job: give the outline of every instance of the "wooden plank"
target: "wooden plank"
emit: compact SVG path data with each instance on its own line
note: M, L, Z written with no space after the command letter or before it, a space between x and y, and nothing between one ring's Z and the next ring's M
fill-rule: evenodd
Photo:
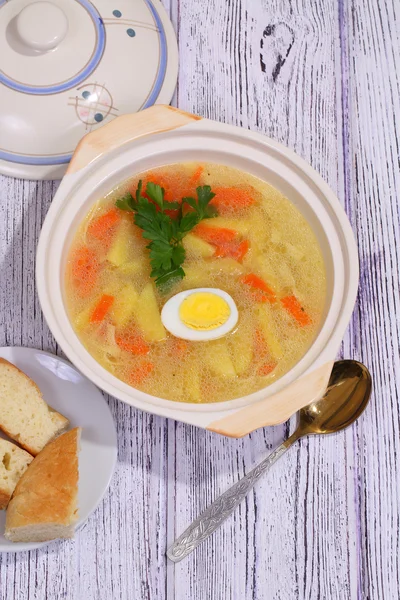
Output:
M35 251L41 224L58 184L49 182L36 183L0 177L0 246L1 268L0 305L0 345L16 345L41 348L52 352L56 352L56 345L44 321L35 291L34 272ZM42 598L53 590L60 590L66 594L74 590L75 569L70 568L75 564L73 542L62 544L55 544L46 549L18 555L0 555L0 598L11 599L27 598L30 589L32 598ZM55 547L59 547L59 552L55 552Z
M0 215L2 226L0 230L1 273L0 302L0 344L5 345L17 345L43 348L55 352L55 344L43 319L35 290L34 267L36 245L42 222L58 184L48 182L30 182L1 177L0 194Z
M399 280L400 264L399 242L400 238L399 195L400 188L399 147L400 82L398 69L400 54L397 1L350 0L345 7L343 17L348 34L344 46L345 86L344 103L347 107L345 126L346 174L346 206L358 235L361 273L361 281L358 308L354 316L349 336L345 342L345 350L368 365L373 374L375 392L370 406L353 431L355 462L354 473L358 526L355 542L360 565L359 598L398 598L400 586L399 536L400 470L396 457L400 451L399 418L399 346L400 332L398 315L400 310Z
M114 400L112 408L118 427L119 461L109 494L95 515L91 518L78 538L80 563L79 590L78 597L86 597L87 589L91 590L90 598L155 598L162 597L165 586L165 571L164 548L166 535L165 508L166 502L165 467L166 421L135 410Z

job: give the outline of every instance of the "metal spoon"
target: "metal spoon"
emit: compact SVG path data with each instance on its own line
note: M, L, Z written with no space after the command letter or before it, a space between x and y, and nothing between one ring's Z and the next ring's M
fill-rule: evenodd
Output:
M344 360L335 362L330 378L326 393L320 400L313 403L300 410L298 426L295 432L258 466L251 471L217 499L201 514L171 546L167 552L167 556L174 562L178 562L191 553L197 546L211 535L234 511L260 478L286 451L295 442L302 437L314 434L328 434L337 432L351 425L363 412L369 400L372 384L371 376L367 368L360 363L352 360Z

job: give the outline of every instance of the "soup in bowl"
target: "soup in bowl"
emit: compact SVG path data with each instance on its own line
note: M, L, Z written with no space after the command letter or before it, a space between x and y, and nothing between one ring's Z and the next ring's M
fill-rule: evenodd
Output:
M36 260L36 280L40 303L47 322L62 350L82 373L109 394L140 409L235 436L242 435L259 426L280 423L324 392L332 365L354 306L358 279L357 251L349 222L335 195L311 167L289 150L262 135L204 119L167 107L157 106L137 114L122 116L86 136L78 147L43 224ZM236 417L236 425L223 428L212 424Z
M175 401L205 403L231 400L264 388L287 373L308 350L319 329L325 303L326 281L324 261L316 236L300 211L279 191L262 180L231 167L210 163L189 162L164 166L140 173L118 186L94 204L80 223L68 253L65 278L65 297L72 326L89 353L108 371L126 383L153 396ZM237 317L229 329L229 317L233 311Z

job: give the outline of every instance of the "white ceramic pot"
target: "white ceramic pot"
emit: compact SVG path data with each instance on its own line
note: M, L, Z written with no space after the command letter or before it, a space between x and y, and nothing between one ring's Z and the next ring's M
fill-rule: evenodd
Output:
M37 255L37 286L43 313L54 336L69 359L91 380L106 392L137 408L196 425L231 436L240 437L259 427L283 422L311 400L321 397L326 387L332 366L353 309L358 285L358 263L357 250L348 219L334 194L314 170L290 150L270 139L249 131L200 118L169 107L158 106L136 114L119 117L101 129L86 136L80 143L52 203L41 232ZM288 373L268 387L241 398L224 402L198 405L181 403L161 399L137 390L116 378L93 359L79 340L69 321L65 307L63 287L66 256L78 225L94 201L103 196L119 183L138 172L166 164L181 161L206 161L226 164L262 178L283 192L300 210L313 228L322 249L327 271L327 298L324 317L316 339L305 355Z

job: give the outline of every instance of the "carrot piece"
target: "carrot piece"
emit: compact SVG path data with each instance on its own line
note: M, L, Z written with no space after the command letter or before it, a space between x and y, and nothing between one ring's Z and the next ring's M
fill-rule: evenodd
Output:
M276 368L277 364L278 363L271 362L267 362L260 366L258 370L257 371L257 375L261 376L265 376L269 374Z
M143 180L142 191L142 195L148 198L146 194L146 189L147 183L151 182L159 186L164 189L164 200L167 202L176 201L180 202L182 198L191 194L188 184L187 177L183 179L175 174L161 173L154 174L150 173ZM135 185L131 193L135 194L137 185Z
M302 327L311 324L311 319L304 309L301 305L297 298L293 295L287 296L281 299L281 302L283 306L289 313Z
M137 355L147 355L150 351L150 347L140 335L131 333L124 336L122 335L116 336L116 341L118 346L122 349L132 354Z
M96 253L88 248L87 246L82 246L75 249L72 255L71 264L71 269L74 286L79 296L84 297L88 296L96 285L99 268L99 262Z
M248 240L243 240L236 249L235 254L236 259L240 262L242 261L244 257L247 253L249 249L250 245Z
M188 350L188 344L185 340L177 338L173 340L173 351L175 356L180 358L186 354Z
M90 318L90 323L94 323L103 321L106 315L112 306L114 302L114 297L106 294L104 294L100 299L93 311Z
M240 279L241 281L247 285L251 286L251 287L265 291L269 291L269 289L267 285L262 278L261 278L257 275L253 273L249 273L251 274L243 275Z
M272 303L276 301L276 295L274 291L264 280L254 273L250 273L241 277L240 281L251 288L254 296L259 302L270 302Z
M89 224L88 229L88 234L102 241L121 219L121 216L119 212L116 208L112 208L112 209L95 219Z
M254 333L254 349L257 360L263 361L261 365L257 371L257 375L262 376L266 376L276 368L277 362L271 359L270 352L266 341L261 331L258 328Z
M226 228L211 227L201 223L194 228L193 233L199 237L207 242L218 246L223 245L230 242L236 238L239 233L233 230Z
M172 218L172 219L176 219L178 217L179 209L165 209L164 212L166 214ZM179 199L178 202L181 203L181 199Z
M154 364L149 361L144 362L134 369L131 372L128 379L129 383L134 386L142 384L146 379L150 376L154 369Z
M248 240L244 240L238 243L235 239L234 241L223 244L217 246L214 256L217 257L231 257L241 263L247 252L249 248L249 244Z
M189 182L191 186L198 186L199 182L204 170L204 166L200 165L195 171L191 177Z
M248 208L253 205L255 201L252 195L248 190L232 187L219 187L212 190L215 194L215 196L211 203L211 204L215 206L220 214L225 214L230 212Z

